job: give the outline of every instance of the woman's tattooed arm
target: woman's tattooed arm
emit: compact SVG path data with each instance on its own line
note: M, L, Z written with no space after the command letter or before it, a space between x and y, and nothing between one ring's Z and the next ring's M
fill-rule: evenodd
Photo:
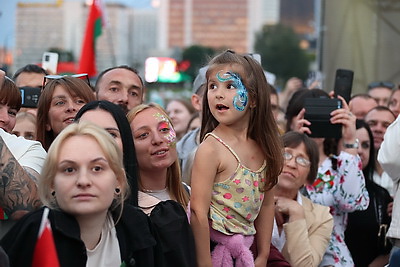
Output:
M0 207L2 207L7 216L11 219L15 220L20 218L25 214L40 207L41 203L38 194L37 182L39 175L37 172L30 168L21 166L12 154L1 137L0 138L0 154L1 152L0 161Z

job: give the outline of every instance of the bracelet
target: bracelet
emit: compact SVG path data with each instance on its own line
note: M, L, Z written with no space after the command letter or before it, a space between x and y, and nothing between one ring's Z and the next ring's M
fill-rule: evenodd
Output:
M350 149L358 149L359 147L359 141L356 137L355 142L355 143L350 144L346 143L343 143L344 147Z

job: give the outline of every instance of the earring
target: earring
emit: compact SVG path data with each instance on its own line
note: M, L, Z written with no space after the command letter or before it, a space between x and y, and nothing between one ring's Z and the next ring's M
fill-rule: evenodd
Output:
M120 189L119 188L115 188L115 192L117 195L120 194Z
M52 191L51 194L53 196L55 196L55 191Z

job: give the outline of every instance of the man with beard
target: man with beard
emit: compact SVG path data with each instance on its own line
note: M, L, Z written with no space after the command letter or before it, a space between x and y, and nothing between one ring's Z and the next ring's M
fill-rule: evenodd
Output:
M105 70L99 74L95 87L97 99L100 100L106 100L118 105L121 106L126 113L134 107L142 103L144 94L144 83L137 70L125 65L114 67Z

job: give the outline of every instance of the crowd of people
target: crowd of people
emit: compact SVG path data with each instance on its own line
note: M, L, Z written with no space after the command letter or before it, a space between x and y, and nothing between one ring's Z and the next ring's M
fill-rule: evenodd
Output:
M353 95L349 102L320 88L306 88L301 80L295 77L288 80L285 89L279 93L268 81L260 64L250 56L227 50L213 57L207 65L201 68L193 84L191 99L170 99L165 108L154 103L146 103L145 83L136 69L123 65L101 71L93 87L87 75L60 76L30 64L16 71L11 80L0 70L0 151L1 155L0 232L0 266L30 266L37 263L38 236L45 222L49 222L54 242L53 249L57 266L256 266L308 266L400 266L400 193L398 189L400 162L397 155L400 148L400 123L397 118L400 112L400 89L391 82L371 82L365 93ZM313 134L305 100L338 98L342 105L330 113L327 123L340 126L340 138ZM41 88L41 93L36 107L24 107L20 91L22 87Z

